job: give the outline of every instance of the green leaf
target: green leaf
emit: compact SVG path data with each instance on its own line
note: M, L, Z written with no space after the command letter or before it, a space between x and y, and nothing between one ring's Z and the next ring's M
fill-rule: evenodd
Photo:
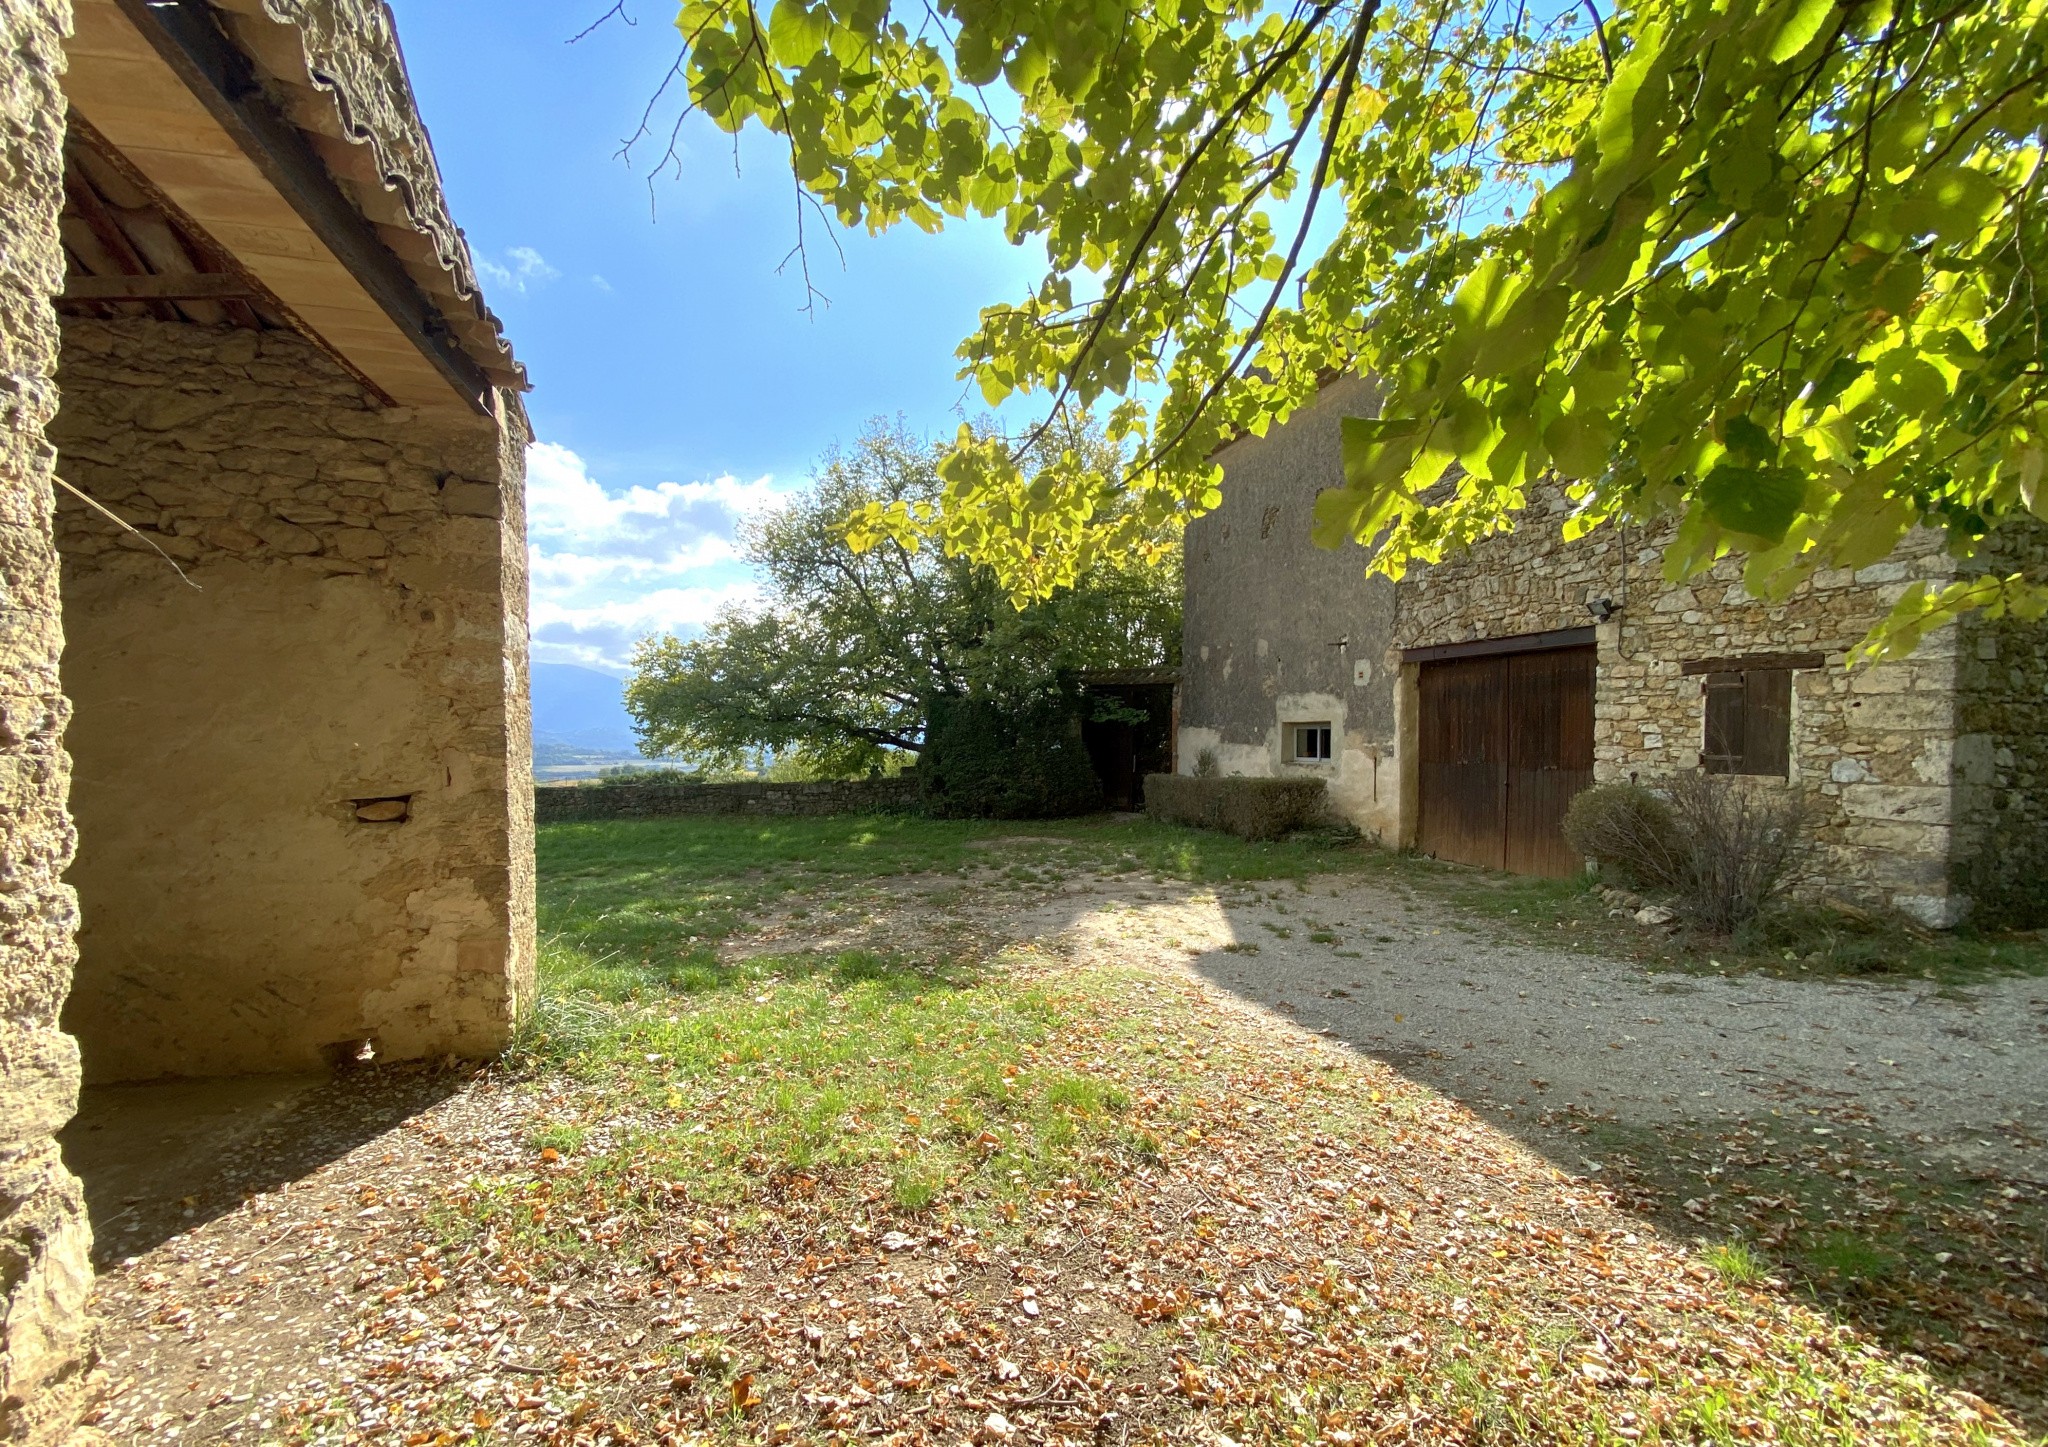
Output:
M1740 462L1748 464L1761 464L1774 461L1778 454L1778 442L1771 432L1747 415L1737 415L1724 421L1721 427L1721 439L1731 455Z
M1835 10L1832 0L1791 0L1774 8L1776 13L1782 14L1782 19L1765 52L1774 64L1783 64L1797 57L1818 37Z
M1469 395L1461 395L1457 402L1445 413L1439 425L1442 443L1469 468L1471 464L1469 459L1489 448L1497 435L1491 414L1483 403Z
M1414 418L1380 418L1344 417L1341 424L1342 453L1347 484L1362 491L1370 491L1383 484L1389 458L1398 459L1399 467L1394 471L1405 470L1408 457L1391 445L1415 437L1421 426Z
M1562 288L1548 288L1522 294L1509 308L1505 316L1481 337L1471 371L1475 377L1510 376L1532 367L1549 353L1568 316L1569 300Z
M1605 417L1597 413L1586 412L1561 416L1545 430L1544 440L1559 470L1568 477L1587 479L1598 477L1612 462L1615 433Z
M768 47L777 64L801 67L824 47L832 25L830 10L823 2L813 8L798 0L778 0L771 13L768 30Z
M1723 528L1774 544L1781 541L1797 515L1804 498L1804 481L1799 473L1785 467L1755 467L1725 461L1711 470L1699 485L1699 498L1707 515Z

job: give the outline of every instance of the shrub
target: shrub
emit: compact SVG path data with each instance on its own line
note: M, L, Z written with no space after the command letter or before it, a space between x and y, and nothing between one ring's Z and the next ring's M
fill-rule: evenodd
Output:
M1723 935L1750 921L1787 891L1805 862L1810 846L1806 833L1803 802L1795 792L1764 788L1704 773L1682 773L1669 780L1668 798L1681 846L1681 867L1672 885L1680 911L1692 924Z
M1146 776L1144 790L1146 813L1154 819L1228 832L1250 840L1275 840L1294 830L1321 824L1325 817L1325 787L1321 779L1220 777L1155 774Z
M923 809L937 817L1045 818L1085 814L1101 808L1101 788L1083 741L1078 703L1070 697L1045 695L1019 702L953 697L933 698L928 705L925 745L916 770Z
M1563 834L1572 848L1637 888L1670 889L1677 886L1686 861L1678 822L1669 803L1652 791L1632 783L1610 783L1584 790L1573 799L1562 822Z

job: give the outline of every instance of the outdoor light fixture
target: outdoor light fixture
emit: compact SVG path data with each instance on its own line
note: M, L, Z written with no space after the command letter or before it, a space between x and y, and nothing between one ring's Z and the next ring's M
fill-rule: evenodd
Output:
M1603 623L1608 621L1620 610L1611 598L1603 597L1587 600L1587 609L1596 622Z

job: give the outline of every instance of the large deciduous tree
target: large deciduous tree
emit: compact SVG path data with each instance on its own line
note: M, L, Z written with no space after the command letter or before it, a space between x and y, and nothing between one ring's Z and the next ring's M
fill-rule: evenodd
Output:
M1678 516L1675 575L1737 549L1758 592L1781 593L1815 568L1871 561L1920 523L1944 530L1959 552L2047 506L2048 400L2044 400L2042 149L2048 13L2041 0L1605 0L926 0L685 0L679 18L689 102L732 131L756 122L783 136L799 195L848 225L938 227L975 212L1046 248L1051 268L1035 292L988 307L960 355L990 402L1027 391L1050 417L1110 400L1120 471L966 432L945 464L940 507L872 507L859 539L920 534L988 563L1022 596L1044 597L1109 555L1151 547L1163 521L1216 505L1218 441L1283 419L1331 369L1365 369L1384 379L1384 412L1349 427L1346 482L1321 498L1318 538L1374 543L1374 567L1392 572L1509 525L1539 476L1558 476L1575 498L1574 530L1621 517ZM2039 581L1996 571L1936 596L1909 595L1883 636L1895 647L1963 606L2042 610Z
M741 550L761 579L765 597L755 606L728 608L697 637L653 636L639 644L626 700L647 753L733 768L768 750L832 775L856 774L881 764L891 751L921 752L930 700L943 696L1025 708L1080 670L1167 664L1179 655L1179 567L1124 559L1098 560L1057 597L1017 607L988 564L893 537L857 553L846 537L847 516L866 505L929 507L944 489L936 468L947 447L878 420L852 448L827 455L807 491L741 526ZM1107 446L1083 420L1060 431L1058 446L1100 454Z

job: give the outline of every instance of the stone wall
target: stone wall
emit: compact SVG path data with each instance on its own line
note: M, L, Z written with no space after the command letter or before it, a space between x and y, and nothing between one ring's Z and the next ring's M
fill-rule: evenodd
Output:
M1957 751L1955 875L1960 888L1980 888L2007 907L2028 896L2048 903L2048 623L1971 615L1960 624L1957 652L1959 733L1970 745ZM2032 524L2010 534L1969 561L1970 571L2007 573L2027 567L2038 576L2040 563L2048 557L2048 528Z
M79 1185L65 1168L52 1136L76 1108L79 1051L58 1024L74 960L75 897L60 878L73 850L73 831L65 815L66 760L60 744L67 711L59 687L60 630L57 563L51 540L52 465L43 431L56 407L57 322L49 300L62 286L64 266L58 233L63 115L61 43L70 19L64 0L0 0L0 277L0 626L0 960L0 1442L44 1444L62 1440L85 1409L94 1353L84 1308L91 1283L88 1230Z
M140 320L66 322L60 376L65 404L50 428L65 479L133 524L137 537L73 498L59 506L76 817L84 840L73 876L82 901L81 962L67 1021L82 1041L88 1079L300 1069L368 1049L379 1059L495 1053L531 988L532 913L521 526L524 415L502 396L498 418L380 406L322 352L297 335Z
M1567 544L1561 493L1538 494L1519 529L1394 583L1366 577L1359 550L1318 551L1308 537L1314 495L1341 481L1341 418L1372 412L1371 386L1348 379L1265 438L1244 438L1224 450L1225 504L1189 528L1180 770L1193 773L1207 754L1224 774L1321 773L1339 813L1390 842L1412 842L1418 809L1402 733L1413 728L1415 666L1402 662L1403 649L1592 626L1591 601L1609 599L1618 611L1597 629L1596 778L1649 780L1697 766L1705 729L1702 678L1682 672L1685 661L1773 653L1820 653L1824 665L1795 674L1790 776L1781 786L1804 794L1821 847L1816 883L1831 891L1948 924L1968 908L1957 882L1994 837L2048 834L2048 639L2038 625L1977 620L1930 635L1911 658L1849 673L1847 653L1917 579L1939 586L1957 572L1938 535L1917 533L1888 559L1856 572L1821 572L1780 604L1750 598L1732 559L1679 586L1661 579L1669 527L1609 527ZM1344 740L1328 765L1296 766L1285 757L1284 723L1327 717ZM2048 554L2039 538L2014 543L2028 561ZM2018 566L2001 554L1974 566Z
M795 816L849 815L902 812L916 807L919 788L914 774L873 780L580 786L568 785L543 786L533 790L536 822L668 816L741 814Z
M1222 775L1323 777L1339 810L1369 832L1390 833L1397 827L1398 775L1391 766L1395 742L1395 673L1384 668L1384 649L1393 622L1395 587L1389 579L1365 577L1366 554L1355 546L1327 552L1309 544L1315 494L1342 478L1341 418L1377 409L1371 384L1351 378L1326 387L1315 402L1260 438L1241 438L1218 455L1225 471L1222 506L1189 525L1184 538L1186 596L1178 757L1181 772L1193 772L1208 754ZM1327 763L1294 763L1286 724L1329 723L1334 755Z
M1656 777L1697 767L1705 729L1701 678L1680 671L1686 660L1791 652L1819 652L1825 665L1795 674L1788 787L1803 793L1820 847L1817 882L1832 892L1897 907L1929 922L1952 923L1961 903L1950 898L1951 832L1955 816L1954 771L1982 742L1957 736L1955 629L1936 632L1909 659L1849 673L1847 653L1916 578L1941 582L1955 567L1935 534L1915 534L1889 559L1856 572L1821 572L1780 604L1753 599L1741 585L1739 562L1731 558L1684 584L1665 584L1661 571L1668 528L1610 527L1567 543L1560 534L1566 499L1553 492L1535 496L1525 522L1513 534L1486 540L1441 565L1415 569L1400 585L1389 660L1408 647L1583 627L1593 622L1589 601L1610 599L1619 612L1599 628L1595 707L1595 775L1601 780Z

